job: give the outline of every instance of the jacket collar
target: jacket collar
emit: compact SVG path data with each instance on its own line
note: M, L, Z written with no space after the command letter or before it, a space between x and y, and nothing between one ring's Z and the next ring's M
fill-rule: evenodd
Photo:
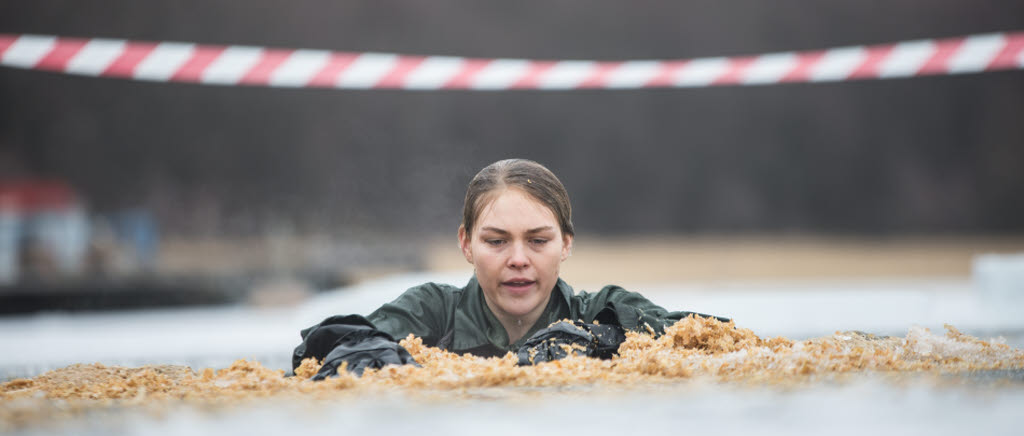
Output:
M550 323L567 316L575 290L559 277L552 291L552 295L545 309L536 322L525 335L513 344L508 344L508 335L504 327L486 304L482 290L474 274L469 281L463 291L463 300L457 311L455 342L455 347L467 349L489 344L503 350L514 351L527 339L537 331L546 327Z

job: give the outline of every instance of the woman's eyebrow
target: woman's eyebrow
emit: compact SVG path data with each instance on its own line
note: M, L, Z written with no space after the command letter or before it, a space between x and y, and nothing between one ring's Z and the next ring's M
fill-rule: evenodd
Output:
M488 231L496 233L503 235L509 235L512 233L506 230L490 226L481 227L481 231ZM526 231L527 234L533 234L552 230L555 228L552 226L544 226L535 228Z

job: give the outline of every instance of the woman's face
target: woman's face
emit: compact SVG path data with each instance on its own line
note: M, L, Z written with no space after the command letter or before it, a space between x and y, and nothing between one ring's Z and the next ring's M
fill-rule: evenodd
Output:
M464 228L459 230L460 245L467 260L474 265L477 279L480 284L489 307L500 318L535 318L544 310L559 276L560 263L568 257L571 247L572 237L562 233L554 213L547 207L519 189L509 187L498 193L496 198L482 209L472 231L467 235Z

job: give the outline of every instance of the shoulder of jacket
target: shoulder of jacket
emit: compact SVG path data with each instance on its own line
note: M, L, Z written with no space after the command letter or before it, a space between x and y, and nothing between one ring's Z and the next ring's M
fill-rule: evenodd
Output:
M604 297L615 294L626 293L633 293L629 291L622 287L617 285L606 285L598 291L594 292L582 291L582 290L577 293L577 295L586 299Z
M452 285L433 282L428 282L423 284L411 287L403 293L403 297L422 298L438 298L449 299L456 298L462 293L463 289Z
M574 297L579 301L584 310L588 309L599 310L610 302L618 304L637 305L644 305L649 304L648 300L641 294L631 291L617 285L607 285L596 292L588 292L582 291Z

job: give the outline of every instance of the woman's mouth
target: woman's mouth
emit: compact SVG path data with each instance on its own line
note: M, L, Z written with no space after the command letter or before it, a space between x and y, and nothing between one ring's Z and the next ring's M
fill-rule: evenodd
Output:
M524 292L530 289L537 281L532 280L522 279L512 279L514 280L503 281L501 285L510 291L515 292Z

